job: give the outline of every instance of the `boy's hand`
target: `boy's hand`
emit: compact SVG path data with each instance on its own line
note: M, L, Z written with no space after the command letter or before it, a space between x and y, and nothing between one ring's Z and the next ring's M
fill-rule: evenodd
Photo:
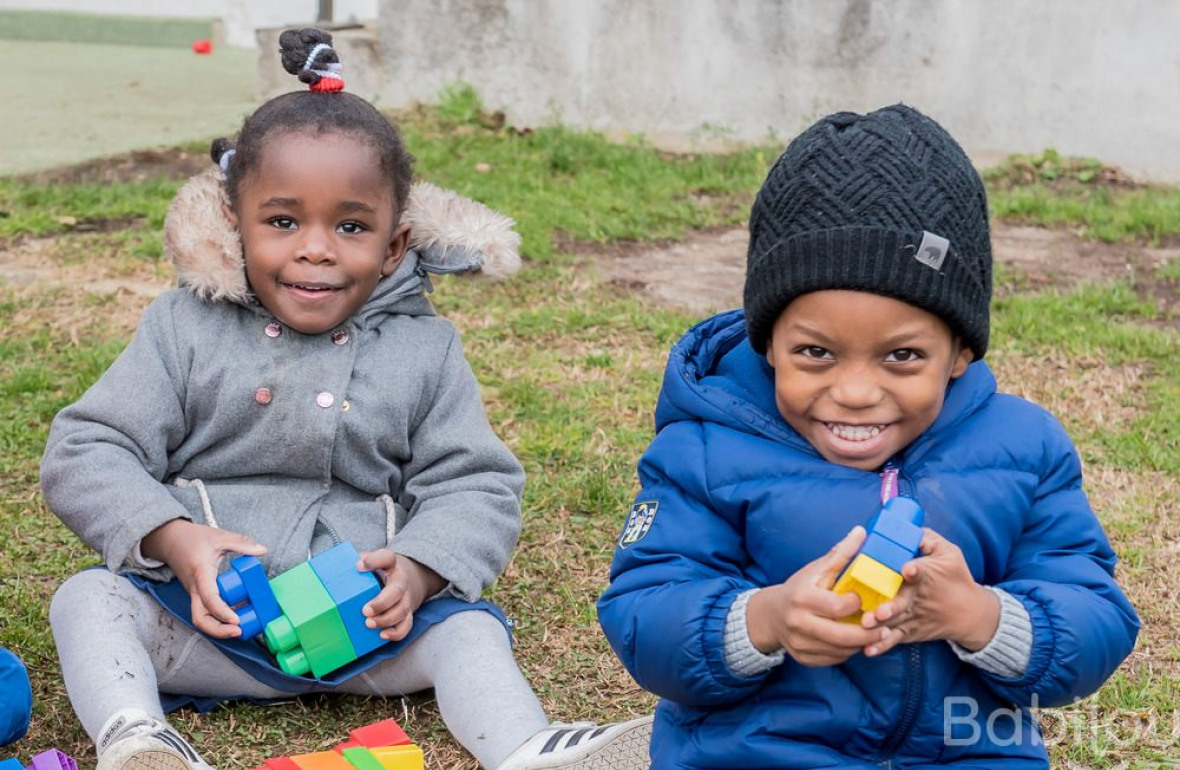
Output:
M376 572L383 578L385 585L381 592L363 607L367 627L381 630L380 634L384 640L396 641L406 637L413 625L413 614L427 598L442 590L447 583L437 573L413 560L386 548L363 553L357 566L358 570Z
M856 553L866 537L865 528L857 526L827 554L802 568L783 583L762 589L752 595L747 606L747 626L751 641L764 654L783 648L793 659L805 666L838 665L870 645L882 641L883 630L863 628L839 619L857 612L861 600L856 594L838 595L831 590L837 578Z
M927 528L920 545L921 556L903 565L902 573L905 583L895 598L863 616L862 625L868 629L882 627L887 636L882 642L865 648L866 655L879 655L897 644L935 640L950 640L971 651L982 649L993 637L999 622L1000 606L998 597L974 581L959 547Z
M241 534L197 524L183 519L174 519L155 529L141 541L141 551L144 556L166 563L190 595L193 625L200 631L215 638L235 638L241 635L237 615L220 597L216 583L218 571L222 557L229 552L262 557L266 552L266 548Z

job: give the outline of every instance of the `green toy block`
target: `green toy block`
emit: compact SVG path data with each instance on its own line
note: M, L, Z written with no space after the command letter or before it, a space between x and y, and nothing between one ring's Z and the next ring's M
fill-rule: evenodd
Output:
M342 753L344 759L357 770L385 770L384 766L372 754L368 748L364 747L355 747L346 749Z
M356 659L357 655L333 600L309 564L305 562L272 579L270 584L284 614L267 625L265 631L267 647L277 658L281 668L286 672L295 675L303 675L310 672L318 678Z

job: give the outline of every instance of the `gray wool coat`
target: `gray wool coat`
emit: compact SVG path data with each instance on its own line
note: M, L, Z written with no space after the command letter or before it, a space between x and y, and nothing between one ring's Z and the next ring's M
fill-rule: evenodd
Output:
M516 257L511 221L500 217L490 242L485 220L473 231L466 214L499 216L452 194L441 222L451 229L416 233L413 250L354 317L327 334L305 335L283 326L251 297L240 269L240 247L202 255L211 213L201 200L195 214L186 210L185 188L168 216L166 240L182 284L149 305L129 346L82 398L55 417L42 462L42 486L47 505L115 570L164 580L171 572L139 553L142 537L176 517L243 533L267 546L267 571L273 575L344 539L363 551L387 546L433 569L449 583L448 594L474 601L505 567L519 536L523 470L488 424L477 385L452 324L436 316L425 294L424 264L443 272L483 264L506 243Z

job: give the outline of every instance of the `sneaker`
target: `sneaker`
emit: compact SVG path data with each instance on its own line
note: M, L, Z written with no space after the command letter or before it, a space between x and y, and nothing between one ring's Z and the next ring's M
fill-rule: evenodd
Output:
M551 768L561 768L567 770L647 770L650 764L649 749L653 717L648 716L636 720L599 726L593 724L553 725L538 732L510 755L496 770L541 770Z
M97 770L213 770L181 736L169 725L142 712L125 711L116 715L102 730L97 750L98 756Z

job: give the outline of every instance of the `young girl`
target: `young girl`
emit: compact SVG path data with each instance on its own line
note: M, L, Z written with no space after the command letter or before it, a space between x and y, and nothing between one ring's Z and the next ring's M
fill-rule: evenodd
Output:
M511 221L449 193L410 184L412 160L394 127L367 102L345 92L329 35L306 29L281 36L284 66L313 88L269 101L245 121L234 148L219 139L213 151L223 173L197 178L179 193L166 220L166 247L182 284L149 306L130 345L95 385L54 420L41 468L44 494L54 512L104 559L107 568L84 571L67 581L55 595L50 616L70 700L96 745L99 770L182 770L208 767L164 719L160 692L169 706L235 697L270 698L325 690L392 697L434 687L443 718L458 741L487 768L608 767L646 767L646 722L592 728L551 727L514 661L503 615L479 596L505 566L519 532L523 470L487 424L477 385L452 326L436 317L426 295L429 272L509 272L517 259ZM219 597L214 580L223 556L239 553L262 557L272 576L343 540L362 549L360 568L380 573L385 585L363 614L392 643L321 680L287 676L240 635L235 614Z
M963 151L939 125L901 104L864 116L844 112L824 118L792 142L770 172L752 208L744 308L702 322L672 350L656 414L658 433L640 463L640 493L616 549L610 587L599 602L599 619L613 647L641 685L661 696L652 737L652 768L771 770L794 768L1049 768L1046 750L1031 709L1069 703L1096 690L1132 650L1139 620L1113 578L1114 555L1082 489L1079 457L1058 422L1040 407L999 392L983 358L988 345L991 256L985 188ZM900 494L926 510L919 559L899 559L904 584L895 598L852 622L862 605L857 593L834 593L835 582L865 539L864 528L884 501Z

